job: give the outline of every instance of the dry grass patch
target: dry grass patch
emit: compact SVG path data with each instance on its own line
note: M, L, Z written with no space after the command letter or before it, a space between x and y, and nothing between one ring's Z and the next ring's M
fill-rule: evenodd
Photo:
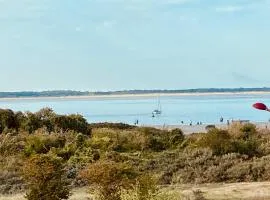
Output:
M243 183L221 184L215 184L193 185L171 186L176 190L182 191L182 193L186 196L192 197L193 196L193 192L198 190L202 192L203 196L208 200L263 200L270 199L270 182L260 182L254 183Z

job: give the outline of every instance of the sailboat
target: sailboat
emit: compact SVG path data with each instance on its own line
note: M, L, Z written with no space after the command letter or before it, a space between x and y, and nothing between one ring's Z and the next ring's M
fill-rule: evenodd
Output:
M160 96L158 96L158 104L157 109L156 109L152 112L152 116L154 117L158 115L161 115L162 113L160 100Z

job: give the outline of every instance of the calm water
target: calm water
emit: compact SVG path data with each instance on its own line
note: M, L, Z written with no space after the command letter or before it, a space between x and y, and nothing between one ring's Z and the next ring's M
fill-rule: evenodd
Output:
M30 111L34 112L44 107L51 107L56 113L65 114L78 113L83 115L90 122L102 122L106 121L111 122L121 122L133 124L137 118L140 124L151 125L161 125L165 124L176 125L183 121L186 123L201 121L204 123L218 123L221 116L226 120L229 119L239 119L263 122L270 120L270 113L253 109L252 104L256 102L263 102L270 105L270 95L223 95L219 96L215 95L210 95L206 96L164 96L160 97L162 109L162 115L159 117L152 118L151 112L157 108L157 97L132 98L102 99L48 99L28 100L24 99L16 100L0 100L0 108L8 108L17 111Z

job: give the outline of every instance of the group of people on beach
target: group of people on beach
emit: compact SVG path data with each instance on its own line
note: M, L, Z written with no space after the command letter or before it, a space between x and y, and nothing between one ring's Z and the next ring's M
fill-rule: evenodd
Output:
M220 119L220 123L223 123L224 121L224 119L221 115ZM201 125L204 124L200 121L199 121L195 124L197 125ZM230 120L227 120L227 125L230 125ZM192 126L193 124L192 120L191 122L190 120L189 125ZM184 125L184 121L181 121L181 124ZM232 119L232 121L233 121L233 120Z
M203 122L199 121L195 124L198 125L202 125L202 123ZM192 126L193 125L193 121L190 121L189 124L189 126ZM181 121L181 124L184 125L185 124L184 121Z
M220 123L223 123L224 121L224 119L221 115L220 119ZM229 119L226 121L227 125L230 125L230 120ZM233 118L231 121L233 122Z
M137 118L134 123L134 125L139 125L139 121ZM219 122L220 120L220 123L223 123L224 121L224 119L221 115ZM200 121L199 121L194 124L196 125L200 125L204 124ZM191 119L188 125L191 126L193 125L193 121ZM180 122L182 126L183 124L184 126L185 122L183 120ZM230 120L227 120L227 125L230 125ZM270 123L270 118L269 121Z

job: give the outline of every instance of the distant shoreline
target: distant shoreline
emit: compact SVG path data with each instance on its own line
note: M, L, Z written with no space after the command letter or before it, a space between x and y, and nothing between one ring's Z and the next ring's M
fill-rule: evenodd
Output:
M163 125L165 126L159 125L143 125L143 127L151 127L159 129L171 130L177 128L181 129L182 130L184 134L201 133L206 133L207 131L206 129L207 125L213 125L217 128L226 130L230 127L225 123L213 123L209 124L197 125L195 124L191 126L189 125L184 125L178 124L180 125ZM257 129L262 130L269 130L270 128L270 122L260 122L250 121L250 123L256 125ZM229 123L232 124L232 122ZM236 122L237 124L237 119Z
M180 96L178 97L185 96L213 96L240 95L270 95L270 91L249 91L247 92L197 92L177 93L154 93L134 94L115 94L95 95L85 95L65 96L46 96L38 97L40 96L26 97L0 97L0 101L19 100L50 100L54 99L61 100L66 100L87 99L91 100L100 99L125 99L140 98L145 99L143 98L155 97L160 96L169 97Z

